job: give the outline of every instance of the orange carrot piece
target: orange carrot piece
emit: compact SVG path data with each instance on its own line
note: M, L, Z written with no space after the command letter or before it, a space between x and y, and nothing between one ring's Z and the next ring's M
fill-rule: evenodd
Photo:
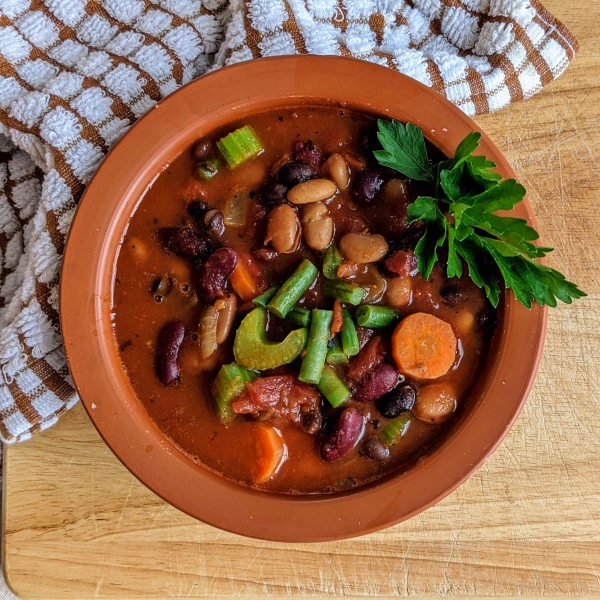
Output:
M339 333L341 329L343 320L342 309L342 305L339 299L335 299L333 307L333 317L330 332L333 335Z
M254 262L250 256L246 254L240 254L238 263L230 278L231 283L236 293L245 301L250 301L263 291L265 286L260 269Z
M261 483L271 478L277 471L287 457L287 448L279 431L273 427L262 425L256 425L255 461L254 478L255 483Z
M415 313L402 320L395 330L392 337L392 354L397 367L401 373L416 379L424 380L435 379L447 373L455 361L457 348L457 340L450 324L432 315L424 313Z

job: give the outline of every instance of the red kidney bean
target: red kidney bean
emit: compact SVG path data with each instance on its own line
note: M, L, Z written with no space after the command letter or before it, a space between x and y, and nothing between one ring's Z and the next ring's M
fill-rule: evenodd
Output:
M176 320L167 323L163 326L159 334L156 350L156 365L158 378L162 384L166 386L170 385L179 378L179 368L177 362L178 356L185 333L185 327L180 321Z
M378 407L381 414L385 417L390 419L398 417L401 413L412 410L416 400L417 392L414 386L406 384L395 389L380 400Z
M229 276L231 275L238 263L238 255L232 248L221 248L214 251L204 263L200 266L198 289L198 296L203 303L208 304L225 295L225 290Z
M395 388L398 384L400 380L400 376L397 370L389 363L382 363L366 378L355 387L353 395L354 399L366 403L376 401Z
M346 408L340 415L337 421L324 440L321 446L321 456L326 462L331 462L339 459L355 446L363 431L364 419L360 412L353 408Z
M383 461L387 459L390 453L389 448L384 445L380 440L374 437L370 437L362 444L361 451L362 455L372 460L379 461Z
M384 180L379 170L375 169L366 169L357 175L352 190L352 195L355 200L362 204L368 204L372 202L384 183Z
M293 148L295 161L308 164L315 168L319 167L323 161L323 153L321 149L313 144L312 140L308 140L305 142L297 141Z
M310 164L303 162L294 162L285 163L279 170L278 175L278 181L288 187L291 187L315 177L317 173L316 169Z
M165 250L178 256L189 260L202 259L210 254L211 249L207 241L191 228L167 227L158 230L159 239L162 245Z

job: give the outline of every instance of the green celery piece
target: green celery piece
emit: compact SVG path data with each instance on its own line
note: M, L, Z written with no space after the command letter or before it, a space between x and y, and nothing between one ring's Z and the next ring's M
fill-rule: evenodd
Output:
M301 328L290 332L282 342L274 342L266 339L267 311L261 308L256 308L244 317L236 333L234 344L234 356L237 363L246 368L259 371L276 368L294 361L301 353L307 343L307 328Z
M213 178L218 173L220 165L219 159L210 159L203 162L198 165L196 171L200 178L204 180L209 180Z
M256 373L246 369L234 363L226 365L223 365L219 371L212 385L212 390L216 403L219 416L222 422L227 425L235 419L236 415L231 408L231 404L245 389L246 382L252 382L260 376Z
M398 437L403 437L408 429L411 419L408 413L405 413L392 420L385 425L382 430L382 435L384 443L388 446L390 446L396 441Z
M253 157L262 152L263 148L257 136L250 126L247 125L238 129L217 141L217 146L229 168L233 169Z

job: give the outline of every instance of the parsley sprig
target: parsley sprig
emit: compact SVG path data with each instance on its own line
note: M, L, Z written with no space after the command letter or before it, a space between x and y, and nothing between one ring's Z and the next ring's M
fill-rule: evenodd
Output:
M504 180L495 170L497 165L482 156L474 156L473 152L478 148L481 134L475 132L468 135L459 145L453 157L432 165L429 160L423 134L420 128L410 123L378 120L378 137L383 149L374 152L375 157L381 165L395 170L412 179L431 184L433 196L421 196L408 206L408 222L424 221L425 230L415 249L419 272L427 280L438 258L438 250L446 244L447 250L447 263L446 270L448 278L459 277L463 274L463 263L467 265L469 276L479 288L483 287L491 303L496 307L499 301L500 287L497 274L501 275L507 288L512 289L517 299L529 309L534 302L553 307L557 306L557 299L568 304L586 294L556 270L539 263L536 259L546 256L553 249L533 244L540 236L524 219L497 215L495 211L512 209L525 198L526 189L513 179Z

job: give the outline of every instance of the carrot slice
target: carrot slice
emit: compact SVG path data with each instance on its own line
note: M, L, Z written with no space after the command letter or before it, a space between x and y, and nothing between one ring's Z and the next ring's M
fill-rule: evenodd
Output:
M261 483L271 478L277 471L281 465L287 458L287 448L279 431L273 427L262 425L256 425L255 461L254 478L255 483Z
M262 280L260 269L252 260L250 256L245 254L240 254L240 259L230 278L231 283L236 293L245 301L249 301L256 297L264 289L264 280Z
M339 333L342 327L343 318L342 311L342 305L339 299L335 299L333 307L333 314L332 323L330 329L330 333L333 335Z
M392 337L392 355L400 372L416 379L426 380L440 377L447 373L456 359L457 340L450 324L432 315L424 313L415 313L402 320L395 330Z

